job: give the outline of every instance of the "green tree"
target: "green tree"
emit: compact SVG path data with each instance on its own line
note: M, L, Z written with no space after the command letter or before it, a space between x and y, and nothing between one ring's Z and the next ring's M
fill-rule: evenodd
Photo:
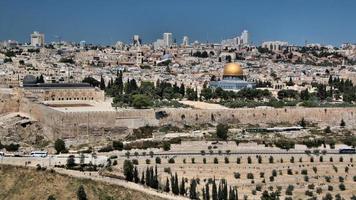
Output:
M216 128L216 134L218 138L225 140L227 139L228 127L228 125L224 124L218 124Z
M119 151L123 150L124 146L124 144L120 141L113 141L113 147L115 150L119 150Z
M129 160L125 160L124 163L123 167L124 171L124 174L127 181L132 181L134 177L133 178L134 174L134 168L133 163Z
M55 200L57 199L53 196L55 195L50 195L47 200Z
M192 179L190 186L190 190L189 195L190 193L190 199L198 199L197 192L196 187L197 189L197 183L195 179Z
M84 189L83 185L80 185L77 192L77 196L78 200L88 200L86 193Z
M104 76L101 76L100 83L100 88L101 90L105 90L106 88L105 81L103 77Z
M58 154L60 153L64 153L66 151L65 142L61 139L57 139L55 142L54 146L57 153Z
M140 108L145 108L149 107L153 105L152 99L149 96L140 94L137 94L132 96L132 106L135 108L142 109Z

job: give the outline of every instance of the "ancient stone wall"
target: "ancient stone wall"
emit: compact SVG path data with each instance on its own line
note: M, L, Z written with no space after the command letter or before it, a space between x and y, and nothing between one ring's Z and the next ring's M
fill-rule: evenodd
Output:
M339 125L342 118L348 126L356 127L356 108L315 108L293 107L289 108L280 108L276 109L272 108L248 108L232 109L210 110L179 109L166 109L168 116L160 120L160 125L169 124L177 125L184 124L193 125L211 123L224 123L247 124L253 124L284 123L295 124L300 121L303 117L308 121L320 124L321 125Z
M0 91L0 114L14 112L18 112L19 108L19 97L17 93L15 93L10 89L5 91Z

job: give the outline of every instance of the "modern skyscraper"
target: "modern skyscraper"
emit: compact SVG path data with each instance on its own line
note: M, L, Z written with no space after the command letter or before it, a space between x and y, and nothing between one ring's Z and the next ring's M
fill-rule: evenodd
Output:
M141 44L141 39L139 35L134 35L133 38L133 45L136 46L140 46Z
M165 33L163 34L164 46L167 47L171 47L173 43L172 34L173 33Z
M244 45L248 45L249 43L249 32L246 30L244 30L241 35L242 43Z
M182 46L189 46L189 37L188 36L184 36L183 39Z
M45 37L43 33L40 33L36 31L35 32L31 34L31 46L36 47L43 47L45 43Z

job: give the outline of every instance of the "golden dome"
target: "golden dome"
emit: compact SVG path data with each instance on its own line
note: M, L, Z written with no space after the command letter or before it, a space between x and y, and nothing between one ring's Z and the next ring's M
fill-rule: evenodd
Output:
M237 63L229 63L225 65L223 73L223 76L243 76L243 71L241 65Z

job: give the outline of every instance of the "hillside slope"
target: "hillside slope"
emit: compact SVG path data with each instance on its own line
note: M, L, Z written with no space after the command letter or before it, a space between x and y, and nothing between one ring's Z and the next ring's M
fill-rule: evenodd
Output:
M51 194L58 200L70 200L77 199L76 193L79 186L83 185L89 200L139 200L143 199L154 200L161 200L161 198L149 195L136 191L130 190L126 188L101 182L96 182L91 180L74 178L68 176L50 172L48 171L37 171L34 169L30 169L19 167L0 165L0 200L17 200L21 199L32 200L46 200Z

